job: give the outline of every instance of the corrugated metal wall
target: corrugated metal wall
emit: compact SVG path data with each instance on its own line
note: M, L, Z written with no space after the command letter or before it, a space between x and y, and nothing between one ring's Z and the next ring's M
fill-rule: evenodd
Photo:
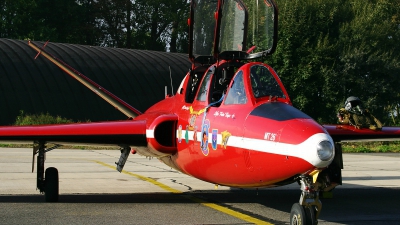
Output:
M0 39L0 125L9 125L13 123L20 110L32 114L48 112L52 115L57 115L78 121L98 121L126 119L126 117L88 89L62 71L42 56L34 60L36 52L28 46L28 41L5 39ZM168 85L168 93L171 94L170 68L175 92L190 66L187 54L170 53L151 51L111 48L55 43L49 43L46 47L46 51L59 58L91 79L134 107L143 112L154 103L164 98L164 87ZM40 47L44 42L34 42Z

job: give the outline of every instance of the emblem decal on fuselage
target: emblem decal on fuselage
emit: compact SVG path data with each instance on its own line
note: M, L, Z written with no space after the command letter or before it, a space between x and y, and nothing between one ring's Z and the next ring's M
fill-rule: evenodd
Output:
M189 122L188 120L189 126L189 130L193 131L194 129L195 123L198 115L199 115L206 111L206 108L202 109L198 111L194 111L191 105L189 108L190 113Z
M217 143L218 133L218 129L213 129L212 132L212 146L213 150L216 150L217 148Z
M196 114L191 114L189 118L189 122L188 120L189 124L188 129L191 130L195 130L195 124L197 116Z
M197 126L194 127L193 137L193 141L196 142L197 142Z
M206 120L205 120L201 130L201 146L200 144L201 150L206 157L209 153L208 145L209 129L210 123L208 119Z
M186 125L185 137L185 141L188 145L189 141L189 127L190 126Z
M221 146L222 147L225 149L226 149L227 143L229 139L229 138L231 135L231 133L226 130L222 132L221 133L222 137Z
M182 139L182 125L179 125L178 130L178 142L181 143Z

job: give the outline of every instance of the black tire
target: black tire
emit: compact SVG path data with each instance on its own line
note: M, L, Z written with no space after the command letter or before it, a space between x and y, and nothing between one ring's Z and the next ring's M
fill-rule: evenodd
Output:
M316 217L316 210L314 206L309 206L311 207L304 207L304 209L306 216L306 225L317 225L318 223L318 221Z
M290 218L290 225L306 225L306 214L303 206L302 206L298 203L294 203L291 209Z
M46 169L45 174L45 198L46 202L56 202L58 201L59 193L59 182L58 171L57 169L53 167L50 167Z

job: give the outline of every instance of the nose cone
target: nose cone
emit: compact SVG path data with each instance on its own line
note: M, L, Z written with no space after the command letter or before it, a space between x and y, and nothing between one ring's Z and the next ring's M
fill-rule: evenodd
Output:
M262 129L253 127L259 131L257 132L262 132L274 134L273 146L267 142L265 144L270 146L266 148L269 152L282 155L296 157L302 159L317 168L323 168L327 166L332 162L335 153L333 140L323 127L316 122L310 117L304 113L290 105L276 102L277 103L265 103L255 108L250 115L260 118L260 117L264 118L262 126L260 120L251 122ZM248 118L247 124L252 119Z
M323 127L311 119L298 119L287 120L284 124L277 146L279 146L280 152L290 156L298 157L308 162L318 168L323 168L327 166L332 162L335 153L334 148L334 143L329 134L325 131Z
M296 156L303 159L307 161L314 166L318 168L323 168L328 166L332 161L335 155L334 145L332 138L328 135L324 133L316 133L308 138L302 143L297 146L302 150L297 152Z

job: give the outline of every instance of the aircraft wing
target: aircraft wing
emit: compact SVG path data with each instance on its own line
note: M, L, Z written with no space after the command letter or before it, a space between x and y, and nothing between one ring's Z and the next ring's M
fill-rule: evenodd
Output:
M47 143L60 144L104 145L127 146L147 146L146 133L146 121L142 120L137 121L133 120L128 120L124 121L114 121L106 122L84 123L69 124L53 125L27 126L0 126L0 143L33 143L33 141L42 141Z
M393 141L400 140L400 127L383 127L382 130L373 130L366 128L358 129L351 125L322 125L327 131L335 142L352 142L375 141Z

